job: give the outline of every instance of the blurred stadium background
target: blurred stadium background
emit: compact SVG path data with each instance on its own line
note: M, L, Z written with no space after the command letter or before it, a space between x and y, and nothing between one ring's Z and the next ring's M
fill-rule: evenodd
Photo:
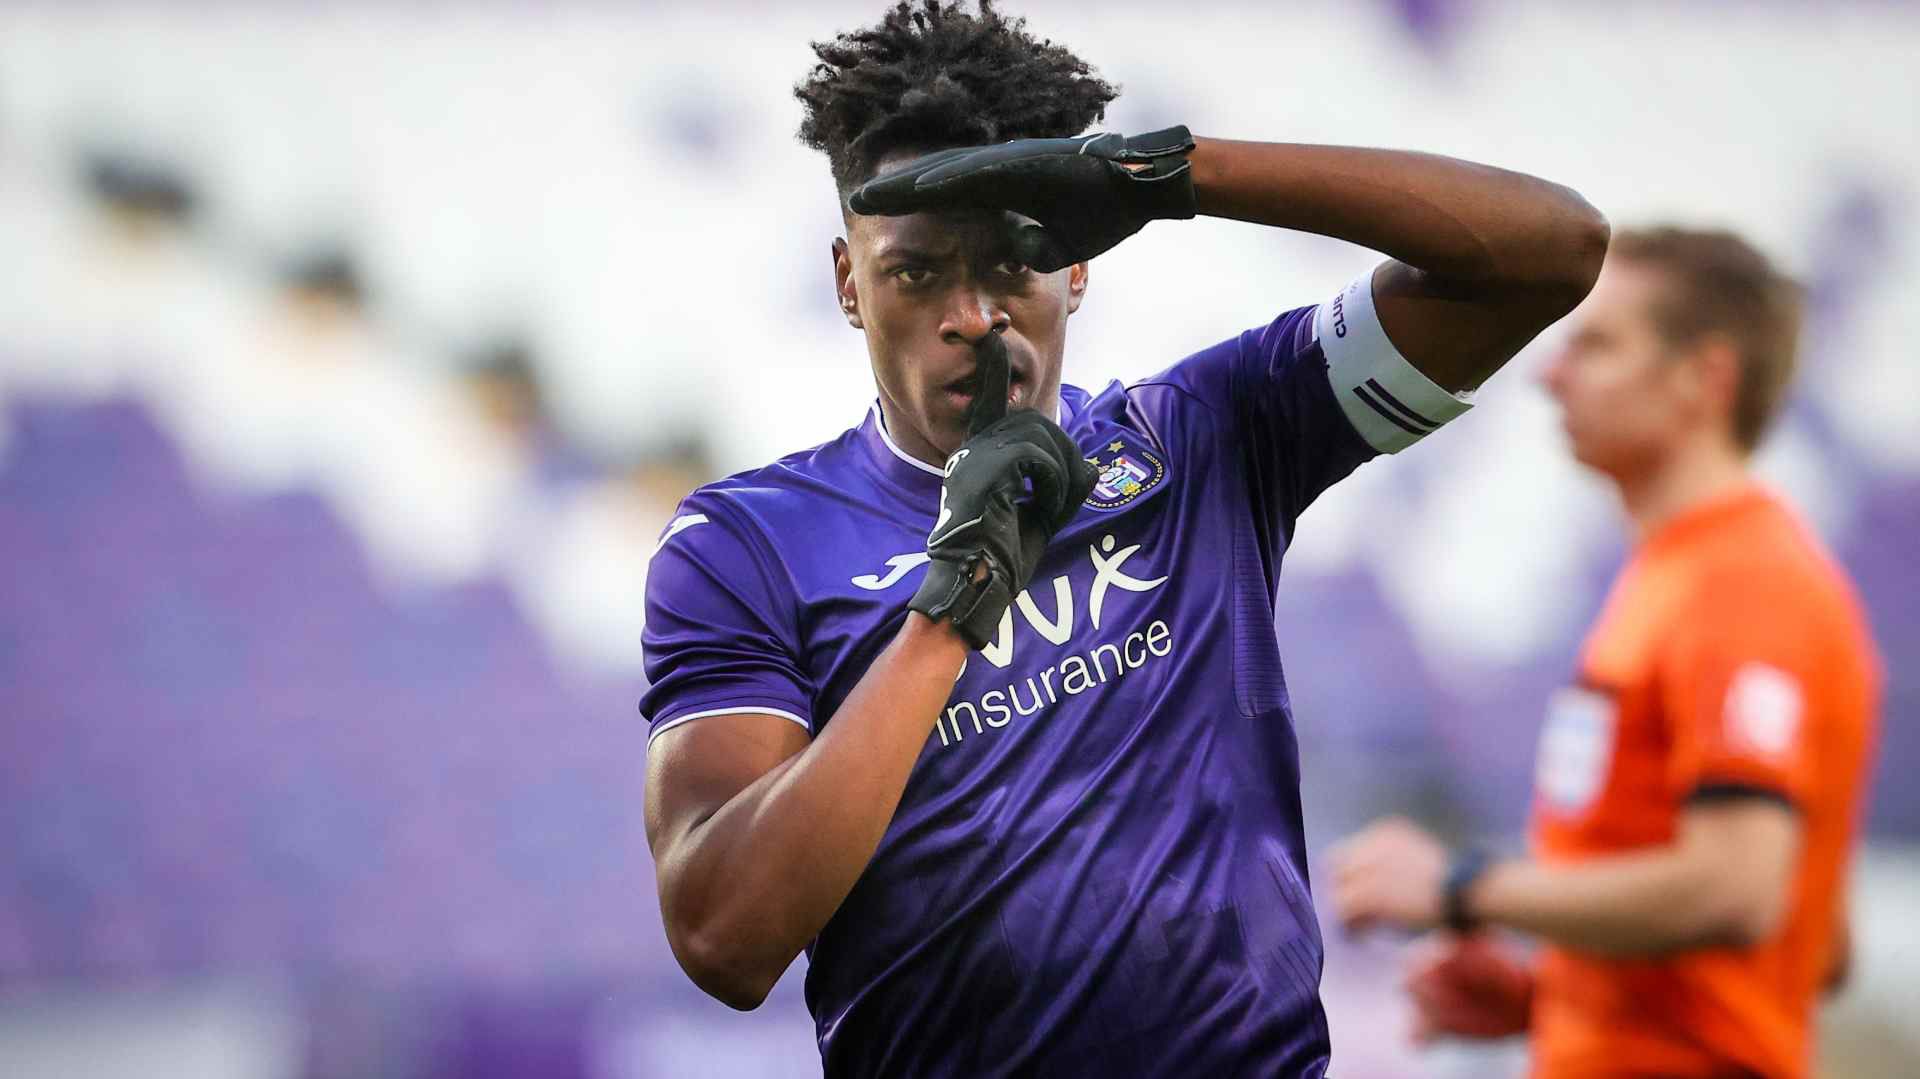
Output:
M819 1073L796 967L762 1011L742 1017L699 995L665 949L641 823L640 596L652 542L682 492L857 423L872 392L863 347L832 305L827 244L840 228L825 164L793 141L808 41L874 20L881 0L826 4L0 4L0 1076L800 1076ZM1860 581L1889 665L1883 752L1855 894L1859 973L1825 1018L1823 1075L1920 1075L1920 944L1920 541L1920 8L1894 2L1103 4L1014 4L1125 86L1110 127L1417 147L1528 170L1576 186L1620 224L1673 219L1741 228L1802 275L1812 297L1802 377L1764 471L1798 500ZM1473 416L1403 460L1367 467L1309 512L1288 564L1279 622L1296 700L1315 845L1388 810L1414 810L1461 834L1518 843L1537 719L1623 551L1609 495L1570 464L1531 374L1547 338L1486 389ZM1099 262L1070 340L1068 378L1087 386L1140 375L1290 307L1318 302L1374 260L1347 244L1199 221L1154 227ZM1342 1076L1516 1075L1519 1048L1408 1050L1393 942L1330 935L1326 989Z

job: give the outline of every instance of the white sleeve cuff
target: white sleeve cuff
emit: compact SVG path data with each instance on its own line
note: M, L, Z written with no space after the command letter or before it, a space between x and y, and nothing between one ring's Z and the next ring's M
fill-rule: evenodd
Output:
M1384 453L1398 452L1471 408L1472 391L1453 393L1441 388L1402 357L1387 336L1377 316L1372 295L1372 270L1315 311L1314 329L1328 363L1328 373L1336 399L1350 423L1373 448Z
M666 731L690 721L721 715L750 714L765 714L787 719L799 725L811 735L813 731L811 723L801 716L780 707L757 705L722 707L696 711L680 715L660 723L652 728L648 736L647 745L649 749L655 738Z

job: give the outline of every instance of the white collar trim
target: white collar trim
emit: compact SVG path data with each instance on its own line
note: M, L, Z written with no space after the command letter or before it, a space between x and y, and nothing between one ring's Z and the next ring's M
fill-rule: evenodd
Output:
M888 432L883 415L876 400L870 407L880 436L887 448L899 459L925 472L944 478L943 470L909 455L899 448Z
M876 427L885 446L899 459L925 472L945 478L945 474L943 470L918 459L902 451L891 437L876 399L870 406L870 411L874 418ZM1056 403L1055 422L1059 423L1065 411L1063 399Z

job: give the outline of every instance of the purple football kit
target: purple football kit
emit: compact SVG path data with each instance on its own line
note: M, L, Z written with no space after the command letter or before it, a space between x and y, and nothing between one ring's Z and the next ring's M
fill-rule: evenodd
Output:
M1130 386L1061 390L1060 424L1099 472L1099 484L1054 541L986 647L970 654L870 865L810 947L806 991L827 1076L1152 1075L1323 1076L1330 1046L1318 992L1323 953L1308 889L1294 730L1272 620L1280 565L1298 516L1320 492L1375 454L1402 449L1469 406L1413 369L1390 344L1374 313L1368 274L1327 304L1292 311ZM654 732L726 713L771 713L818 733L898 630L927 563L926 542L940 501L941 469L908 457L891 442L877 409L837 440L695 491L666 530L650 566L644 641L650 687L640 706Z

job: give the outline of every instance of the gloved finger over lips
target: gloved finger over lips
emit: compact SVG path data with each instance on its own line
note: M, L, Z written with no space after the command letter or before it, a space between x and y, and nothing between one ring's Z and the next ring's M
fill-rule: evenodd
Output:
M1004 340L999 333L990 333L974 345L979 384L967 409L968 435L974 437L1005 419L1008 413L1008 397L1011 372L1010 357Z

